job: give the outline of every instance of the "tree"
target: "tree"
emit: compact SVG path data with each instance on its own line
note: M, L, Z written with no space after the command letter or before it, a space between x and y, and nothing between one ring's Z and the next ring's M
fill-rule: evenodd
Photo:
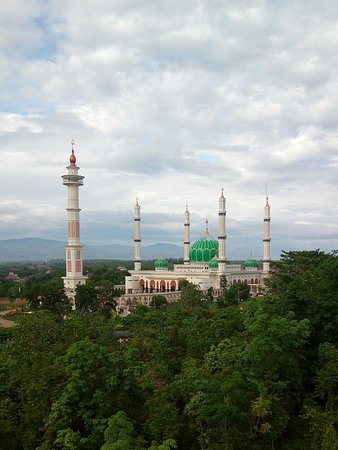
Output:
M105 280L99 281L97 286L90 282L89 282L84 285L78 285L76 290L75 301L76 310L81 313L88 312L101 312L105 317L110 317L111 311L115 309L116 302L115 299L119 294L119 292L115 291L112 282Z
M60 280L53 280L46 283L38 282L29 284L25 289L24 294L28 302L29 308L32 310L47 310L54 313L62 315L69 313L71 310L71 306L67 297L65 294L63 286Z
M250 298L250 288L247 284L243 283L239 283L231 286L229 288L225 289L218 302L220 306L236 306L240 307L242 302Z
M95 343L88 338L77 342L70 346L64 358L65 368L68 376L59 398L55 400L51 408L51 412L47 418L45 425L45 443L58 448L66 448L66 442L79 439L81 443L80 448L98 448L102 443L103 432L106 422L105 418L110 417L114 402L114 391L117 383L109 383L109 379L114 373L114 367L119 359L113 357L106 346Z
M76 310L82 313L85 312L92 312L97 309L98 299L98 293L94 285L90 283L87 283L83 285L79 284L76 289L75 300L75 304Z
M124 411L119 411L110 417L106 430L104 432L104 436L105 442L101 449L102 450L128 450L135 449L135 430L133 425L126 415Z
M168 305L168 302L165 296L161 295L155 295L152 297L151 306L152 306L156 308L160 308L160 307Z
M280 298L279 304L281 312L293 311L299 319L307 318L310 322L311 335L310 336L311 348L315 350L321 342L329 342L336 343L338 339L338 257L336 253L326 254L317 250L315 251L291 252L283 252L280 262L276 264L268 283L270 293Z
M184 280L181 285L181 294L180 298L179 303L185 306L186 307L193 307L200 306L202 299L203 295L199 287L199 286L196 285L185 280Z
M113 283L110 281L104 280L100 280L97 284L96 288L97 292L97 304L94 308L99 311L108 318L111 314L111 310L115 310L116 302L116 297L120 294L116 291L115 291Z
M1 411L6 415L0 419L0 449L15 448L38 448L43 433L41 424L49 413L51 405L60 385L64 380L65 374L58 358L64 347L64 334L62 330L62 322L60 317L47 311L38 311L31 315L25 315L20 318L17 326L12 329L13 340L10 345L1 351L0 366L1 381L0 385ZM5 437L6 432L12 433L11 442L15 436L16 444L8 444L9 433Z

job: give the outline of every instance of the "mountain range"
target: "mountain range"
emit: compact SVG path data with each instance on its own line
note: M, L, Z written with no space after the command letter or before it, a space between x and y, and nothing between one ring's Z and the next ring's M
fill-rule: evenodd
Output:
M54 259L65 259L65 250L66 242L55 240L36 238L25 238L21 239L0 240L0 262L40 261ZM133 260L134 254L133 247L118 244L98 245L88 245L84 244L84 259L103 259L126 260ZM179 246L163 243L158 243L147 246L142 246L142 260L155 259L162 255L167 258L182 258L183 253L183 249Z

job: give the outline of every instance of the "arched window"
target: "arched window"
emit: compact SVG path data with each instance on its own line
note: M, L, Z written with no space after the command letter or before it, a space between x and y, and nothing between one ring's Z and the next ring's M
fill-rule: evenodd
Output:
M145 283L143 279L142 278L139 282L140 288L143 293L145 289Z

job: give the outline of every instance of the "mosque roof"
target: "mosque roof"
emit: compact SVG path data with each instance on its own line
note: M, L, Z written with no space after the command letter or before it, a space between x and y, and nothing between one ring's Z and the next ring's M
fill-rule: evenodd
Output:
M258 266L257 261L257 260L253 258L250 258L245 261L244 266L247 268L254 268L252 267L256 268Z
M215 256L209 261L208 265L209 269L218 269L218 263L217 256Z
M208 230L208 221L206 221L206 229L204 233L204 236L192 244L190 251L189 256L190 261L196 263L208 263L213 257L217 256L218 248L218 242L212 238Z
M157 260L156 258L155 265L155 270L161 270L168 269L169 264L167 259L161 256Z

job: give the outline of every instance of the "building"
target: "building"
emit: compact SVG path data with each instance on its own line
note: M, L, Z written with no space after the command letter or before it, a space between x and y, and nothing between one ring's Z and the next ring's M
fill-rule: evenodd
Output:
M72 142L72 151L69 159L70 163L67 167L67 174L62 176L64 185L68 187L68 202L67 206L68 232L68 240L66 248L66 275L63 279L65 292L71 303L74 305L75 301L75 294L77 285L86 283L87 277L83 275L83 257L82 253L83 247L80 243L80 224L79 191L79 187L83 185L84 176L78 174L79 167L76 164L76 159L73 148L74 142Z
M263 248L262 267L259 267L257 261L251 257L242 264L230 264L227 259L226 252L226 200L222 189L219 200L218 221L218 240L213 239L208 230L208 221L203 237L190 245L190 215L187 206L184 213L183 234L183 264L176 264L170 271L168 261L163 257L158 258L154 264L154 270L142 270L141 251L141 221L140 206L137 199L134 211L134 270L129 271L130 275L125 278L125 293L118 301L117 309L119 313L124 314L137 304L149 305L153 295L159 293L166 296L169 302L178 300L182 282L186 280L199 286L202 291L212 288L216 295L221 290L222 279L226 278L227 285L231 286L241 283L247 284L250 288L252 295L256 295L264 288L264 281L270 269L270 206L267 196L264 209L263 230Z
M183 264L177 264L171 269L167 260L162 256L155 261L153 270L142 270L141 249L141 208L137 198L134 210L134 270L129 271L130 275L125 278L125 294L118 299L117 306L117 311L122 314L126 314L137 304L149 305L154 295L160 293L165 296L169 302L179 299L182 284L185 280L199 286L202 292L212 288L216 296L220 291L225 278L228 286L244 283L248 285L252 294L257 295L264 286L264 280L270 271L270 206L267 196L264 211L263 248L262 267L259 267L256 260L252 258L247 259L243 264L230 264L226 255L226 200L222 189L219 199L218 218L218 240L213 239L208 230L208 220L203 236L191 245L190 238L190 214L187 205L184 213L183 230ZM67 217L68 221L68 239L66 247L66 275L63 279L65 292L73 305L75 304L76 286L86 284L87 277L83 275L83 247L80 242L80 224L79 187L83 185L83 176L78 174L79 168L76 164L76 159L72 141L72 150L67 169L67 174L62 176L64 185L68 187Z

